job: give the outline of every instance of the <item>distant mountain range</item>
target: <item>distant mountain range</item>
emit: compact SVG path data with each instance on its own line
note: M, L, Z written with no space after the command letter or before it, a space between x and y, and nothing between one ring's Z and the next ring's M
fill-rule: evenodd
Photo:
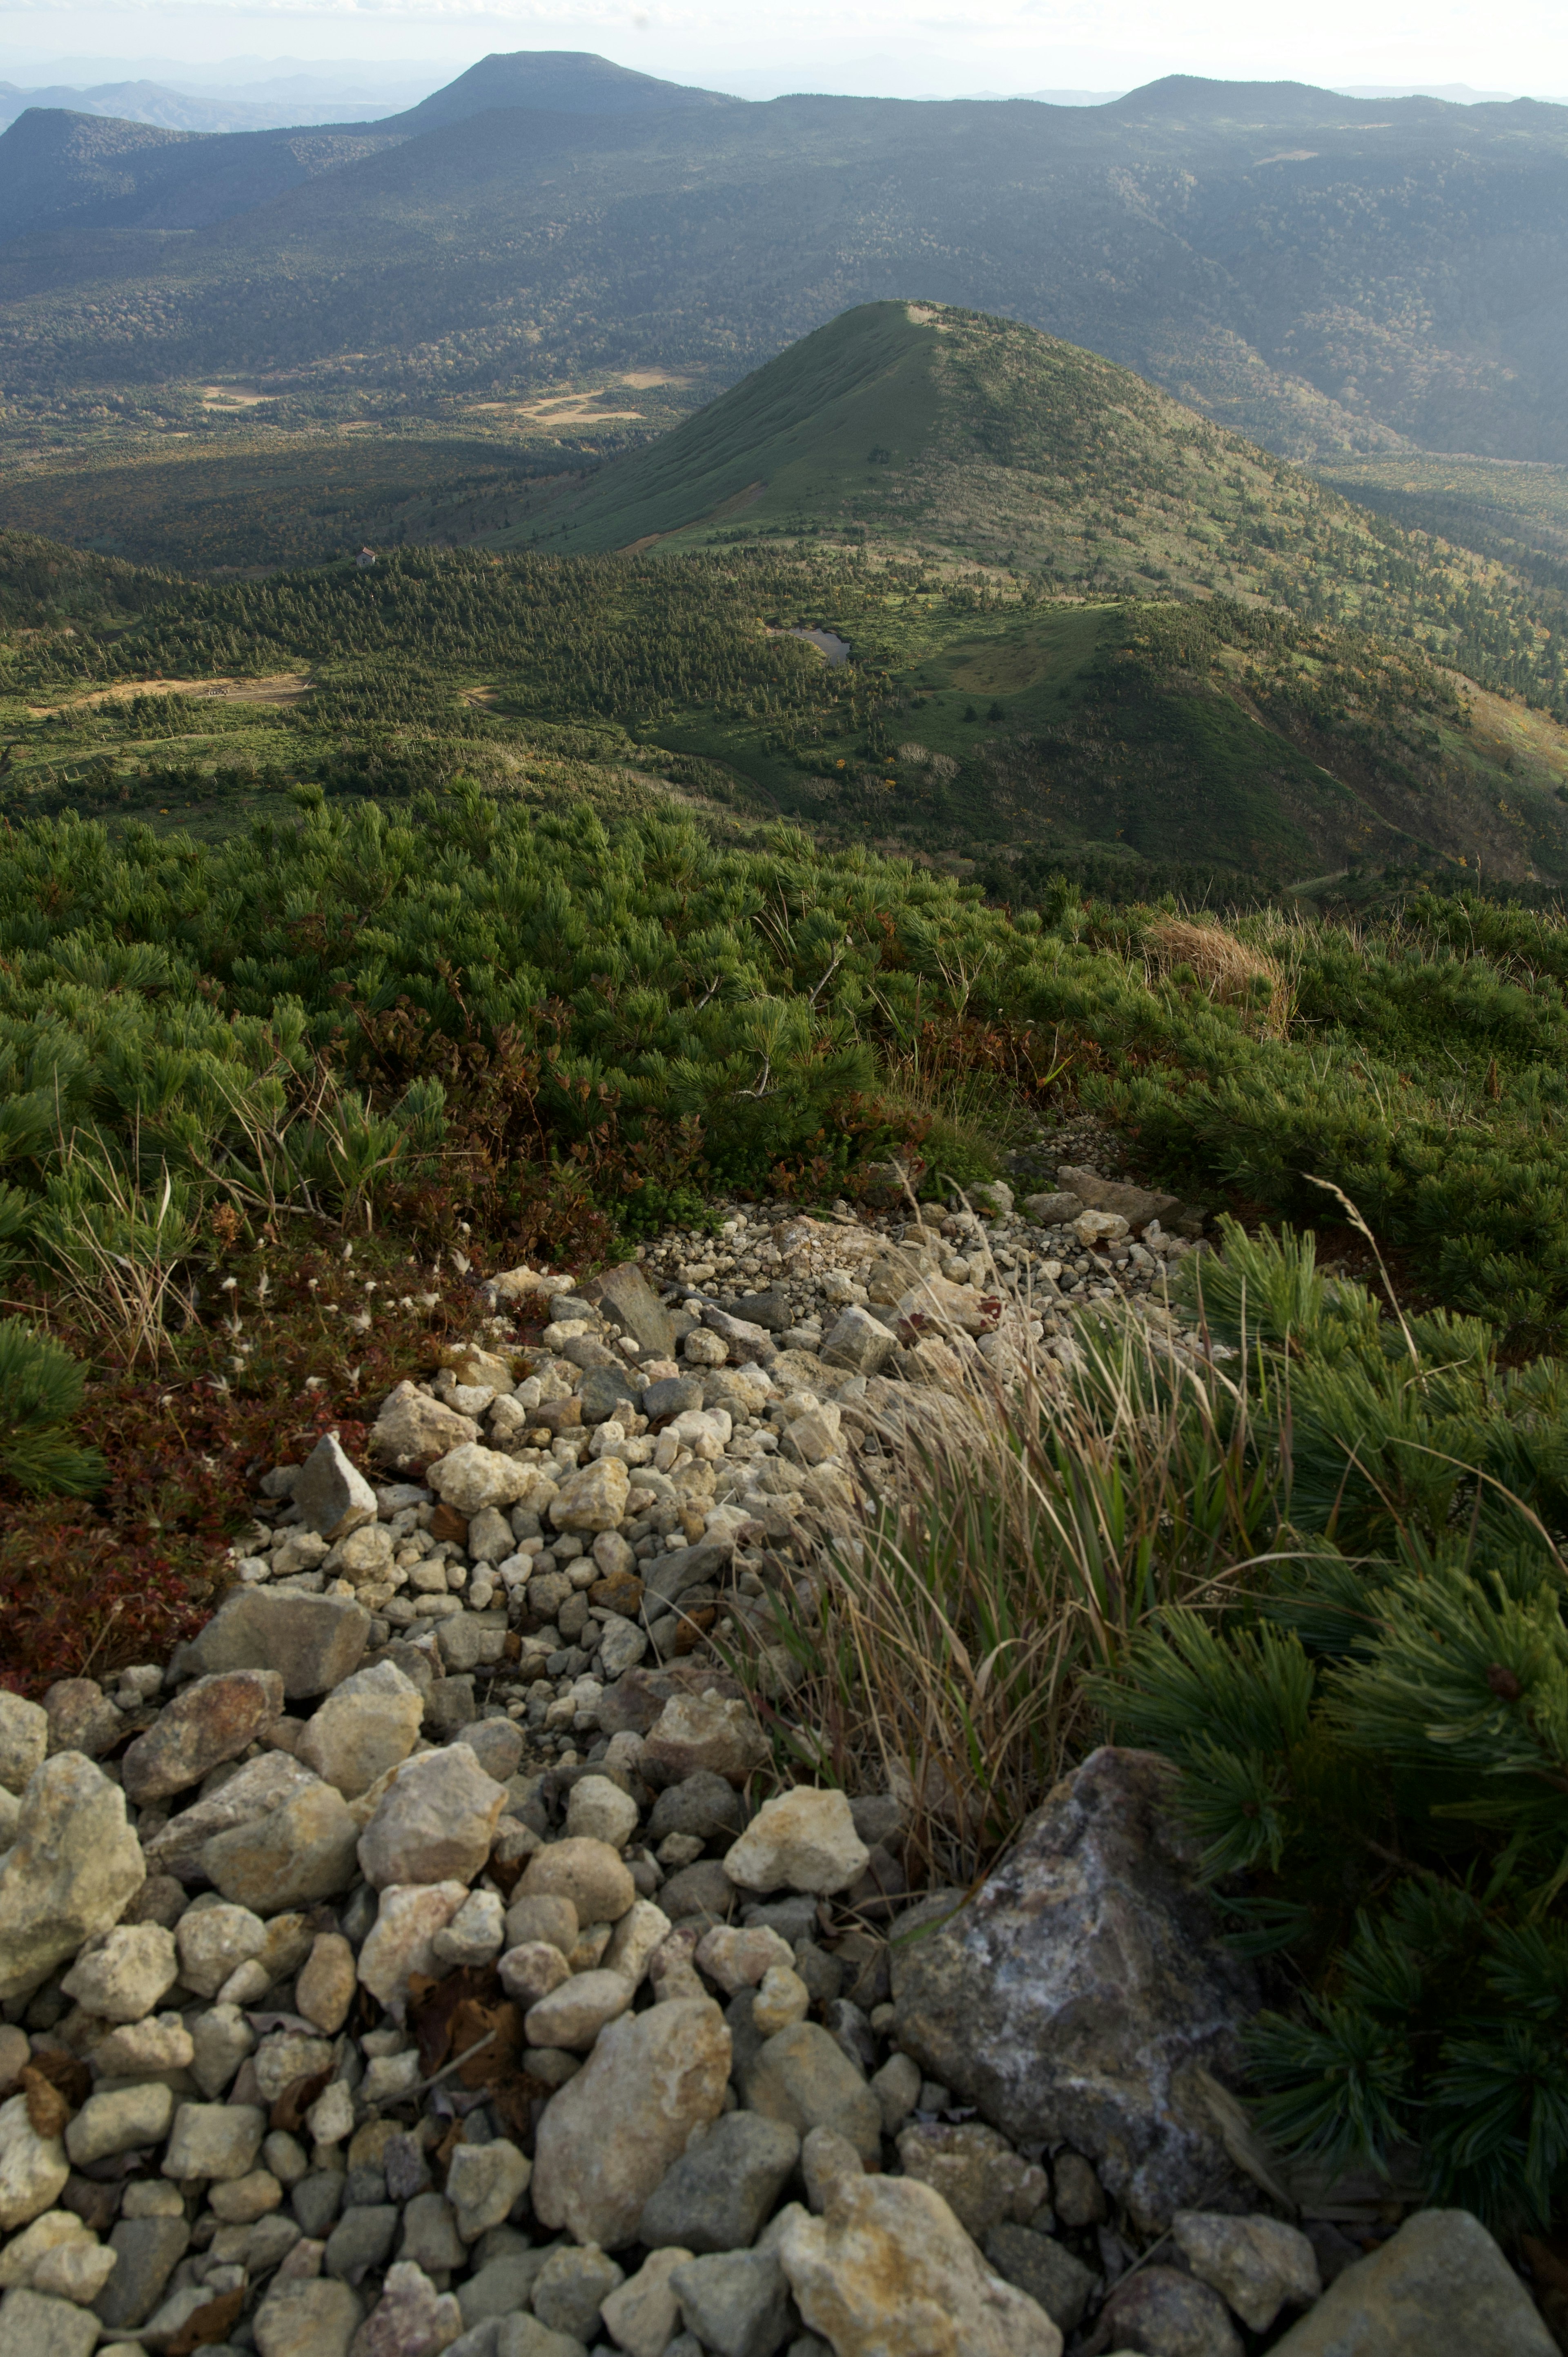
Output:
M183 425L171 388L239 374L355 415L373 398L437 411L609 371L662 371L703 398L853 303L918 293L1010 315L1117 361L1280 452L1307 457L1419 447L1510 458L1568 459L1568 107L1352 98L1299 84L1229 84L1176 76L1102 105L792 98L757 104L660 81L584 54L493 56L413 108L371 122L216 134L32 109L0 137L0 373L14 411L61 429L114 398Z
M82 87L59 85L28 89L0 81L0 127L9 124L29 108L64 111L203 134L295 127L344 119L346 113L367 120L394 111L407 100L371 96L317 98L296 92L274 97L193 92L149 81L133 81Z

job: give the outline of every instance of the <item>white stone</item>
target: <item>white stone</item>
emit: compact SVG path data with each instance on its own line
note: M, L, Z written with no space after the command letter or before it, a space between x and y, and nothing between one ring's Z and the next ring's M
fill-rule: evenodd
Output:
M871 1853L855 1831L848 1799L841 1791L799 1787L767 1801L725 1857L725 1870L738 1887L761 1892L788 1889L803 1893L828 1895L848 1888L865 1870Z
M428 1469L427 1481L443 1501L463 1515L472 1517L487 1507L501 1508L518 1501L528 1490L530 1470L509 1456L487 1448L475 1441L456 1447Z
M114 1927L146 1875L141 1846L126 1822L124 1792L82 1754L66 1751L46 1760L28 1781L14 1840L0 1860L0 2000L31 1994L62 1961L75 1956L88 1939Z
M456 1879L405 1886L389 1886L381 1890L377 1921L364 1942L358 1962L358 1977L384 2007L400 2009L406 1996L410 1974L435 1976L434 1938L451 1922L468 1897L467 1887Z
M40 1705L7 1692L0 1692L0 1787L18 1797L24 1793L30 1777L43 1765L48 1751L48 1715Z
M266 1943L266 1927L259 1916L247 1908L227 1902L186 1911L176 1927L175 1944L178 1953L179 1973L186 1986L201 1996L214 1996L241 1964L259 1955Z
M644 2204L669 2167L684 2151L693 2128L716 2117L723 2107L731 2061L731 2037L722 2014L712 2000L676 1998L639 2014L625 2014L603 2029L587 2063L553 2096L539 2123L532 2197L535 2215L548 2229L566 2228L577 2241L614 2251L634 2241Z
M296 1746L296 1757L348 1799L357 1798L390 1769L409 1757L419 1738L424 1705L418 1686L392 1662L384 1662L351 1674L323 1703L306 1726Z
M591 2048L605 2026L627 2011L635 1994L634 1985L617 1972L602 1969L577 1972L532 2006L524 2018L524 2036L531 2046L575 2051Z
M32 2284L34 2267L48 2252L74 2242L94 2246L97 2239L80 2218L70 2212L51 2210L38 2217L0 2251L0 2290Z
M133 1926L121 1925L87 1945L61 1983L61 1988L89 2013L115 2024L137 2022L150 2013L179 1975L175 1940L168 1931L156 1923Z
M669 2280L673 2270L694 2255L678 2247L663 2247L650 2254L641 2269L603 2300L600 2313L606 2329L627 2357L661 2357L668 2345L673 2343L680 2319L680 2304Z
M435 1933L432 1949L437 1964L446 1966L480 1966L499 1956L505 1939L505 1910L499 1895L492 1890L472 1890L450 1923Z
M565 1829L569 1837L584 1837L603 1841L618 1851L624 1847L637 1829L640 1818L637 1803L608 1777L588 1775L573 1786L568 1801Z
M604 1957L605 1967L619 1975L636 1988L646 1975L652 1958L671 1932L670 1920L654 1902L639 1899L615 1926Z
M506 1797L506 1788L484 1773L472 1749L459 1742L417 1757L400 1769L359 1840L358 1852L361 1870L373 1888L383 1889L396 1884L470 1881L484 1867Z
M70 2173L63 2142L59 2136L39 2136L29 2123L26 2094L17 2094L0 2105L0 2228L7 2232L27 2224L52 2208Z

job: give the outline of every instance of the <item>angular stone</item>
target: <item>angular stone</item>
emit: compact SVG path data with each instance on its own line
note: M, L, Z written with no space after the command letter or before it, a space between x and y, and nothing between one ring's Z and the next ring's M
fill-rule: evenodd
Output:
M169 1931L153 1923L135 1926L120 1925L89 1943L60 1984L64 1993L98 2018L117 2024L139 2021L153 2010L178 1976L175 1941Z
M551 2228L567 2227L575 2239L614 2251L636 2240L643 2206L699 2123L712 2121L722 2108L731 2058L730 2032L717 2007L705 2000L677 1999L639 2014L626 2014L604 2029L587 2062L549 2102L537 2130L532 2203L540 2222Z
M237 2005L227 2002L214 2007L198 2018L192 2029L193 2057L192 2074L202 2093L213 2100L227 2087L256 2045L255 2036Z
M1377 2252L1346 2268L1311 2310L1273 2345L1273 2357L1436 2357L1437 2352L1463 2352L1463 2357L1553 2357L1556 2343L1526 2289L1485 2227L1468 2212L1428 2210L1416 2212Z
M1180 2212L1173 2222L1174 2240L1194 2274L1219 2292L1237 2316L1254 2331L1267 2331L1284 2305L1310 2306L1322 2292L1316 2255L1308 2238L1297 2229L1261 2213L1242 2218L1222 2213Z
M281 1674L286 1699L298 1700L331 1691L358 1667L369 1637L371 1616L363 1606L351 1598L252 1586L232 1590L195 1641L187 1657L189 1666L204 1674L246 1668L274 1669Z
M508 1622L505 1612L483 1613L468 1609L436 1622L436 1642L447 1674L460 1674L499 1663L503 1657Z
M591 1368L585 1375L578 1396L581 1425L592 1427L608 1421L625 1408L636 1408L640 1396L637 1377L622 1364Z
M881 2147L881 2109L877 2100L856 2068L824 2028L802 2021L766 2040L741 2071L743 2092L747 2107L790 2127L802 2138L812 2127L824 2126L843 2136L868 2164L879 2161Z
M116 2267L93 2306L100 2321L109 2333L134 2333L154 2310L170 2274L189 2245L189 2229L181 2207L177 2213L121 2217L112 2231L110 2242L116 2254Z
M650 1783L676 1783L703 1769L739 1784L767 1760L768 1746L747 1703L710 1692L704 1695L676 1695L668 1699L646 1737L641 1768Z
M606 2025L626 2012L635 1993L634 1985L618 1973L591 1968L573 1975L532 2006L524 2019L524 2034L530 2046L570 2051L584 2051L592 2046Z
M498 2139L487 2145L459 2144L449 2158L446 2195L452 2206L458 2233L466 2245L472 2244L491 2228L502 2224L515 2202L529 2188L534 2168L509 2140Z
M106 1752L124 1732L124 1719L95 1680L81 1678L59 1681L49 1687L44 1698L48 1725L48 1750L51 1755L72 1750L95 1759Z
M93 2066L103 2078L137 2078L188 2068L193 2059L195 2045L179 2014L170 2012L117 2029L93 2049Z
M499 1783L505 1784L518 1770L525 1743L521 1728L505 1718L490 1717L470 1723L457 1738L473 1751L484 1771Z
M263 2038L254 2054L255 2082L262 2102L269 2106L277 2102L289 2087L300 2079L314 2078L331 2069L334 2051L330 2040L312 2036L296 2029L283 2029Z
M627 1466L618 1458L606 1455L567 1476L549 1507L549 1518L558 1530L599 1532L615 1528L625 1517L631 1481Z
M374 1490L347 1458L335 1433L325 1434L300 1469L291 1495L305 1526L327 1539L330 1544L341 1540L351 1532L376 1520L378 1509Z
M378 1890L395 1885L472 1880L484 1867L506 1797L505 1788L483 1772L474 1750L460 1742L421 1755L403 1767L377 1806L359 1843L359 1861L367 1881Z
M358 1825L340 1794L329 1785L315 1781L261 1820L216 1835L203 1847L202 1861L207 1875L223 1897L263 1916L308 1905L344 1891L354 1878Z
M238 1756L268 1730L283 1712L284 1681L274 1669L242 1669L202 1677L183 1691L164 1709L156 1724L128 1747L123 1760L124 1791L138 1806L168 1797L200 1781L215 1766Z
M389 1886L381 1891L377 1921L360 1950L357 1976L384 2007L401 2007L407 1995L409 1976L413 1972L431 1977L435 1971L434 1940L453 1919L469 1896L465 1883L452 1880L405 1886Z
M674 2161L643 2206L636 2239L651 2249L676 2244L696 2255L748 2248L769 2217L800 2156L800 2138L788 2125L739 2110L721 2116Z
M777 2249L791 2290L807 2325L831 2343L835 2357L1061 2357L1062 2334L1031 2298L992 2273L938 2194L909 2179L841 2176L822 2218L798 2209L786 2213Z
M897 1335L865 1309L854 1304L843 1308L823 1339L819 1354L828 1367L847 1369L853 1373L869 1376L877 1372L898 1348Z
M389 1661L356 1671L330 1694L306 1724L296 1747L296 1757L347 1799L357 1798L390 1769L408 1758L419 1738L424 1700L414 1682Z
M564 1900L572 1906L578 1924L616 1922L630 1910L638 1895L630 1871L617 1850L598 1839L568 1836L534 1853L516 1888L519 1900L543 1898Z
M94 2236L81 2218L66 2209L43 2212L6 2244L0 2255L0 2289L33 2285L35 2266L51 2252L78 2242L87 2247L97 2247Z
M724 1859L725 1870L738 1887L764 1893L782 1889L825 1896L847 1889L864 1870L871 1854L855 1829L848 1799L841 1791L799 1787L767 1800Z
M26 2093L17 2093L0 2105L0 2229L9 2232L27 2224L54 2206L69 2178L70 2169L64 2146L58 2136L40 2136L30 2124Z
M640 1354L668 1357L673 1352L675 1338L672 1315L661 1305L637 1262L626 1262L605 1271L577 1288L577 1298L600 1311L606 1319L619 1325L637 1342Z
M653 1559L648 1567L644 1596L650 1619L654 1604L674 1604L689 1587L714 1580L724 1573L734 1556L734 1540L705 1539L689 1547L670 1551Z
M29 1779L44 1762L48 1748L48 1714L39 1705L7 1692L0 1692L0 1788L19 1797L25 1792Z
M1005 2222L1024 2224L1048 2202L1050 2184L1043 2169L1022 2159L995 2130L976 2122L956 2125L932 2121L912 2125L899 2136L898 2148L906 2175L930 2185L944 2199L967 2233L979 2243L991 2226Z
M1017 2223L1003 2222L993 2226L983 2239L984 2255L995 2272L1029 2296L1065 2333L1074 2329L1083 2318L1099 2277L1059 2242Z
M788 2336L787 2308L789 2293L781 2265L772 2250L747 2250L694 2257L676 2268L671 2279L688 2328L715 2357L771 2357Z
M1116 2287L1101 2315L1100 2330L1110 2337L1110 2345L1124 2345L1149 2352L1149 2357L1187 2357L1187 2352L1199 2352L1199 2357L1244 2357L1243 2346L1223 2302L1210 2287L1175 2267L1155 2265L1130 2275Z
M473 1889L451 1922L435 1936L434 1953L439 1966L476 1966L487 1964L499 1955L505 1936L504 1909L499 1894L492 1890Z
M349 1582L356 1587L388 1577L393 1563L395 1548L391 1531L378 1521L356 1528L331 1548L322 1566L328 1577Z
M535 2279L532 2293L533 2313L547 2328L569 2335L585 2344L597 2336L602 2304L624 2281L623 2270L600 2249L562 2246L550 2254Z
M897 2043L927 2072L1016 2143L1068 2143L1090 2159L1142 2231L1161 2232L1176 2210L1230 2182L1233 2172L1206 2111L1186 2096L1182 2073L1198 2064L1223 2075L1240 2069L1240 2030L1258 2001L1252 1972L1220 1941L1208 1902L1197 1885L1191 1840L1173 1810L1174 1770L1149 1754L1105 1749L1091 1755L1027 1823L1005 1863L951 1919L892 1944Z
M463 2323L457 2301L450 2293L440 2293L417 2264L401 2260L389 2269L381 2298L358 2330L350 2345L351 2357L432 2357L459 2337Z
M166 2085L156 2083L91 2095L68 2124L65 2134L65 2147L73 2165L81 2169L113 2155L159 2144L168 2133L174 2112L174 2095Z
M66 1751L46 1760L27 1782L13 1843L0 1858L0 2000L31 1994L64 1959L74 1956L87 1940L113 1927L145 1878L146 1867L139 1843L126 1822L124 1794L90 1760Z
M98 2326L91 2310L65 2298L54 2298L34 2288L19 2287L7 2292L0 2305L0 2349L6 2357L89 2357L98 2337Z
M693 2254L675 2246L653 2250L639 2272L608 2296L602 2304L602 2321L617 2346L629 2357L661 2357L673 2339L680 2318L680 2305L671 2282L672 2271Z
M361 2302L348 2284L325 2276L308 2278L278 2276L263 2300L254 2319L255 2345L262 2357L347 2357L362 2315Z
M369 1453L378 1463L405 1471L443 1458L457 1448L478 1441L479 1426L406 1381L398 1384L383 1402L368 1439Z
M266 2124L266 2115L259 2106L238 2104L179 2104L162 2166L162 2175L174 2179L227 2179L243 2177L253 2168Z
M467 1519L487 1507L504 1508L518 1501L529 1491L534 1469L500 1452L493 1451L473 1441L456 1447L429 1468L426 1479L443 1502Z
M232 1973L243 1964L261 1954L266 1943L266 1928L257 1914L244 1905L220 1904L187 1910L174 1934L181 1975L186 1986L202 1996L215 1996Z
M152 1872L190 1883L206 1879L202 1859L207 1841L217 1834L263 1819L294 1795L313 1788L318 1780L285 1751L272 1749L241 1766L211 1793L183 1809L146 1842L146 1860Z

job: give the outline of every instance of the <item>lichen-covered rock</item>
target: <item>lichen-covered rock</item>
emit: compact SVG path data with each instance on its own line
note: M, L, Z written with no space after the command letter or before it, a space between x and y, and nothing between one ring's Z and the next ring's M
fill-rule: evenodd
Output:
M1062 2334L1031 2298L991 2272L947 2206L930 2188L905 2179L845 2175L836 2179L824 2214L814 2218L802 2209L787 2212L777 2247L790 2288L807 2325L829 2342L836 2357L1061 2357Z
M13 1843L0 1859L0 2000L30 1995L63 1960L74 1957L86 1940L114 1926L146 1877L141 1845L126 1822L124 1794L94 1763L79 1754L63 1751L46 1760L27 1782Z
M283 1679L276 1670L250 1668L215 1674L196 1681L166 1707L154 1726L127 1747L123 1762L124 1791L137 1806L169 1797L199 1781L213 1767L237 1757L269 1728L282 1713L285 1698Z
M1036 1812L1004 1865L951 1919L892 1944L897 2042L926 2070L1016 2143L1067 2143L1088 2157L1142 2230L1163 2231L1176 2209L1208 2201L1233 2175L1206 2109L1183 2075L1196 2064L1222 2075L1240 2067L1240 2031L1258 2001L1251 1971L1224 1946L1193 1873L1192 1846L1171 1804L1175 1771L1151 1755L1107 1749L1096 1752Z
M1430 2210L1416 2212L1378 2251L1346 2268L1311 2310L1273 2345L1273 2357L1434 2357L1437 2352L1463 2352L1463 2357L1553 2357L1557 2345L1524 2287L1481 2222L1466 2212Z
M684 2150L693 2126L715 2119L723 2105L731 2060L731 2034L715 2003L677 1998L640 2014L625 2014L604 2029L585 2066L553 2096L539 2124L532 2195L535 2214L548 2228L566 2228L576 2240L613 2251L636 2241L643 2206L674 2159Z

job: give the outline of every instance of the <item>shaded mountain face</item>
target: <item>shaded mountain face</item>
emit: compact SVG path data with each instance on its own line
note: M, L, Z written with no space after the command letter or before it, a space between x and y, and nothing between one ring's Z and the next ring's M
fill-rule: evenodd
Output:
M492 53L444 88L394 119L410 134L467 119L493 109L521 109L579 115L620 115L697 109L737 109L745 102L719 93L675 84L621 67L591 53L563 52Z
M1298 85L1230 85L1173 78L1101 107L790 98L756 106L651 83L592 59L526 55L491 59L406 115L355 133L301 133L261 170L242 141L210 141L200 162L133 171L131 192L82 210L68 168L53 193L34 159L28 208L0 207L10 227L198 226L199 233L150 257L144 244L89 254L0 247L0 369L32 399L61 384L152 383L205 373L317 368L352 353L357 382L419 399L576 380L592 369L663 369L706 391L736 379L849 305L909 292L1007 314L1118 361L1280 452L1308 457L1419 447L1568 461L1568 107L1351 99ZM0 138L0 177L10 142L32 137L25 116Z

